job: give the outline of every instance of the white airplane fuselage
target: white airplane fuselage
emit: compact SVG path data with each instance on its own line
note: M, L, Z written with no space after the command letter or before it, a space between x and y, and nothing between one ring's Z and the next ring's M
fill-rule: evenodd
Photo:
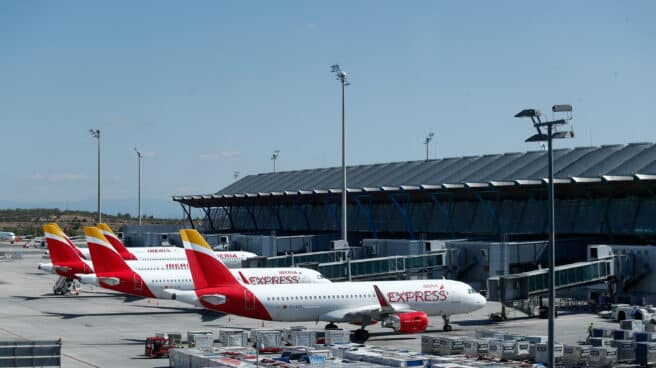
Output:
M409 281L345 282L332 283L329 287L323 288L305 284L301 285L277 285L273 287L261 285L244 285L245 292L232 293L226 288L219 288L204 290L203 295L225 295L227 299L220 304L212 304L201 300L203 305L207 308L229 313L245 315L254 318L287 322L316 321L339 322L360 322L362 314L367 314L374 319L379 319L380 302L374 290L374 286L378 287L388 302L397 310L422 311L431 316L446 316L469 313L483 307L486 303L485 298L465 283L451 280L413 280ZM230 301L232 295L239 302L235 303Z

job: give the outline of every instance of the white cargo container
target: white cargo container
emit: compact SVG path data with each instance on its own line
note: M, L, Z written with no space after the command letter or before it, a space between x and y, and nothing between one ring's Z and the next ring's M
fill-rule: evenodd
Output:
M283 344L282 337L282 331L276 330L255 329L251 331L251 335L250 337L251 341L255 343L257 348L259 352L268 353L275 352L279 352Z
M641 320L629 319L625 319L627 320L620 321L620 328L623 330L627 330L635 332L643 332L644 330L644 322Z
M194 344L195 348L202 351L207 352L211 351L211 350L213 346L214 339L212 334L197 334L195 335L194 336Z
M325 344L345 344L350 342L350 331L346 330L325 330Z
M505 341L494 339L496 340L490 340L489 345L489 353L491 357L501 360L512 360L516 359L515 350L515 341Z
M591 338L589 339L590 345L591 345L595 347L611 347L611 343L612 339L610 338Z
M219 334L219 340L222 345L228 347L244 347L248 345L248 332L244 331L232 330L221 330Z
M432 336L428 335L422 335L421 338L421 353L424 354L436 354L438 353L439 343L439 338L437 337Z
M564 345L563 354L563 362L566 368L571 368L585 366L589 359L591 346L587 345Z
M544 343L536 343L535 362L538 363L547 364L549 363L548 344ZM556 362L562 361L563 355L563 344L554 343L554 358Z
M443 356L450 355L454 355L463 354L463 348L464 350L463 342L462 338L453 336L440 336L439 341L438 354Z
M613 367L617 360L617 351L615 348L607 347L592 347L590 350L590 366L601 368L608 368Z
M290 331L287 341L290 344L294 346L311 346L315 344L317 340L316 337L316 331L312 330L297 330L295 331Z
M489 354L489 340L482 338L464 338L463 341L463 351L464 355L468 357L475 358L483 357Z
M632 340L612 340L611 346L617 349L617 362L633 362L636 356L635 353L635 342Z

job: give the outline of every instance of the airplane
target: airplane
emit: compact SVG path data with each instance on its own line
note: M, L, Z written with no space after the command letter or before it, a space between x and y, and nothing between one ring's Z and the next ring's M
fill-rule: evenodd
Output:
M88 243L95 274L81 274L77 275L82 283L91 284L128 294L153 298L172 299L167 290L172 289L178 291L193 290L193 282L187 262L172 263L165 261L126 261L97 227L86 227L84 231ZM237 268L230 271L233 276L239 278L243 284L270 284L331 283L317 271L305 268ZM196 232L205 246L209 247L200 234Z
M452 280L429 280L350 282L332 283L329 287L321 288L309 284L287 285L252 285L240 283L230 270L221 263L212 250L201 241L202 237L196 232L180 230L189 263L197 299L206 309L263 320L287 322L310 321L322 321L329 322L325 329L337 329L336 322L354 323L361 326L355 333L355 340L365 342L369 336L366 326L378 320L385 327L390 327L400 333L416 333L424 331L428 325L428 316L443 316L445 332L453 330L448 320L451 315L470 313L485 306L487 300L467 284ZM191 296L184 292L179 296L169 290L173 298L183 301Z
M0 231L0 241L8 241L11 243L9 244L14 244L16 240L16 237L14 233L12 232L6 232Z
M106 223L98 223L96 227L100 228L104 236L125 260L181 260L186 262L186 258L183 248L173 247L135 247L127 248ZM255 253L243 251L221 251L216 253L229 268L236 268L242 266L242 261L249 258L258 257Z
M101 223L97 225L102 231L105 236L120 254L127 260L157 260L180 261L186 263L186 258L183 248L173 247L135 247L127 248L114 233L107 224ZM63 242L69 245L79 255L82 260L90 260L89 248L78 248L56 223L50 223L43 226L46 237L46 241L50 239ZM257 256L255 253L243 251L217 251L216 253L229 268L241 267L243 260ZM54 273L52 264L41 264L38 268ZM46 225L50 226L52 236L48 239L48 234L45 230ZM75 273L89 273L77 270ZM91 267L91 262L86 262L88 267Z

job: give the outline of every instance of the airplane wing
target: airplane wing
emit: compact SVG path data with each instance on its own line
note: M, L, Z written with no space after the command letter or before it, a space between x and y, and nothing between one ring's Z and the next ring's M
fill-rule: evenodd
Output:
M414 311L409 305L400 303L390 303L385 297L376 285L374 285L374 289L379 302L378 304L373 304L352 308L348 308L330 311L322 315L320 319L328 321L336 321L353 320L358 321L362 319L362 317L368 317L372 319L380 319L391 314L410 312Z

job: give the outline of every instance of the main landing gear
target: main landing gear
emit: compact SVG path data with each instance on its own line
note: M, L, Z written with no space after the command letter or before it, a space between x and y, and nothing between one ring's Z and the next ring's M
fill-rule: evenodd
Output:
M325 326L325 330L337 330L338 328L338 326L332 322L331 322Z
M72 294L79 295L79 282L74 279L69 279L61 275L53 287L53 293L56 295L63 295Z
M452 331L452 327L449 322L449 316L442 316L442 317L444 321L443 331L448 332Z
M354 331L354 341L359 343L363 343L367 341L369 338L369 332L362 325L362 327Z

